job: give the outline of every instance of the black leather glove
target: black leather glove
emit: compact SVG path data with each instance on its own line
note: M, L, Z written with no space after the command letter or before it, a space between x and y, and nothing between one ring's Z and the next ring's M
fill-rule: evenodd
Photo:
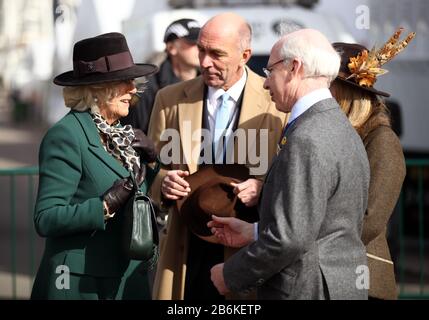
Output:
M131 145L139 154L142 160L146 161L148 163L154 162L157 158L157 154L154 143L139 129L134 129L135 137Z
M120 208L124 206L133 193L134 187L131 177L120 179L115 181L111 187L104 193L103 199L106 203L110 214L118 212ZM138 186L142 184L145 178L146 172L146 168L143 164L140 169L135 165L133 170Z

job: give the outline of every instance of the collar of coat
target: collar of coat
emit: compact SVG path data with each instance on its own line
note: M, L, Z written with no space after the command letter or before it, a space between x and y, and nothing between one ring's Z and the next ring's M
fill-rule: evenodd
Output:
M192 139L192 135L198 132L201 137L203 109L203 102L205 89L205 85L202 76L196 78L187 82L183 87L184 93L184 98L178 102L178 120L182 146L185 158L189 168L190 172L195 172L198 166L197 162L192 160L192 154L193 150L201 150L201 141L198 139ZM245 130L254 129L260 129L265 118L274 116L270 112L270 107L272 104L268 91L263 89L263 85L264 79L252 71L246 65L245 70L248 76L244 90L242 105L237 128ZM251 141L248 145L252 145Z
M71 111L71 113L77 120L85 134L88 144L88 149L98 158L122 178L129 176L129 173L122 164L106 151L103 146L101 140L98 130L89 112L83 112Z

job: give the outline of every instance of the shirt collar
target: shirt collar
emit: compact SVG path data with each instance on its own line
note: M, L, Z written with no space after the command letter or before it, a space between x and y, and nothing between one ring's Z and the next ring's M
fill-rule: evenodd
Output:
M244 68L241 78L232 86L226 91L220 88L217 89L209 86L208 89L208 98L211 104L215 106L217 105L217 100L226 92L227 92L234 101L236 103L238 100L243 90L246 83L247 77L247 72Z
M299 99L292 108L291 114L289 118L288 123L290 123L293 121L306 111L312 106L318 102L332 97L330 90L326 88L322 88L311 92L304 96Z

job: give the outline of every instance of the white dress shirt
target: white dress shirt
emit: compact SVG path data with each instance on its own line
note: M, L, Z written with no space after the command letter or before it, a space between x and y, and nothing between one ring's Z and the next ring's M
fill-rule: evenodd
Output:
M216 113L221 104L221 99L219 99L224 93L228 93L233 103L230 104L230 108L229 112L230 116L234 115L232 119L230 120L230 124L227 131L231 131L234 124L236 120L239 115L238 112L233 113L236 109L236 105L244 89L246 83L247 77L247 72L244 70L242 75L240 79L230 88L226 91L221 88L216 89L212 87L208 87L208 91L206 103L208 114L208 123L210 131L212 138L214 134L215 126Z
M312 106L318 102L329 98L332 98L332 94L328 88L323 88L311 92L308 94L302 97L296 102L292 108L292 110L289 118L288 123L290 123L296 119L302 114L306 111Z

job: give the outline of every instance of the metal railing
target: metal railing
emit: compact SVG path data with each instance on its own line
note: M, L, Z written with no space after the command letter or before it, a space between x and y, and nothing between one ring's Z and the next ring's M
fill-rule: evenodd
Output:
M17 176L25 176L27 179L27 209L28 213L27 220L28 218L29 246L29 270L31 277L34 277L36 268L35 263L36 258L35 255L35 233L33 225L34 195L34 180L35 176L38 176L38 167L25 167L27 168L7 169L0 169L0 177L3 176L9 177L9 194L10 224L10 258L11 264L10 268L12 285L11 297L16 300L17 296L17 194L24 194L24 192L17 190ZM3 207L7 207L4 204Z
M398 281L400 290L399 294L399 298L404 299L429 299L429 278L427 283L425 282L426 278L425 269L426 261L425 250L425 209L425 190L424 186L425 178L429 178L429 159L406 159L407 173L407 179L411 181L405 181L402 190L398 203L399 209L399 243L400 247L399 254L399 277ZM407 253L406 245L405 230L406 222L405 218L413 213L417 215L417 227L418 231L417 235L418 267L418 288L417 292L409 292L406 287L407 280L405 278L406 253ZM417 212L408 208L410 204L416 205ZM413 183L416 186L412 187ZM413 191L415 187L416 192Z
M399 286L399 299L429 299L429 279L425 279L425 235L424 231L425 199L425 191L424 187L425 177L429 179L429 159L406 159L407 171L407 178L412 180L416 185L417 191L409 190L405 182L398 204L399 212L399 253L397 281ZM34 242L35 234L33 223L34 197L34 180L38 173L38 167L28 167L30 168L8 169L0 169L0 176L9 176L10 218L10 243L11 248L10 252L12 281L12 291L11 296L14 300L17 296L17 283L16 279L17 269L17 233L16 229L17 209L16 210L17 199L16 180L18 176L25 176L27 179L28 225L30 234L29 239L29 268L30 276L34 278L35 272L35 260L36 262ZM413 202L417 209L418 221L417 249L418 255L418 290L413 292L408 289L409 285L406 278L407 254L408 249L407 244L410 240L405 234L406 218L410 216L409 212L405 213L410 202ZM26 193L19 191L20 196Z

